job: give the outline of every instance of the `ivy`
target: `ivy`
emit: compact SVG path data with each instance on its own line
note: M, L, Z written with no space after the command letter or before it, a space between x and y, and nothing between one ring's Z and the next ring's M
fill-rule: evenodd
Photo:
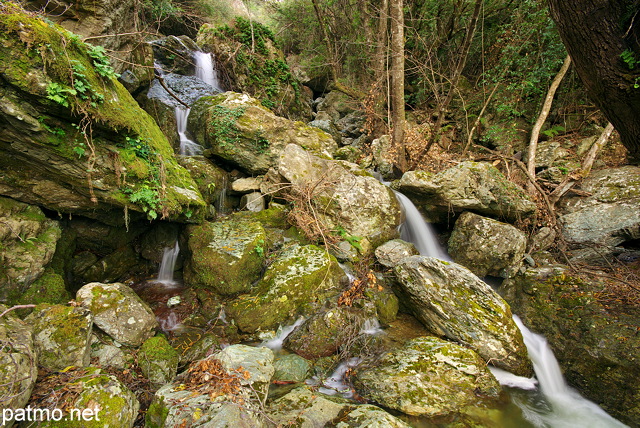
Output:
M238 130L236 124L237 120L245 113L245 107L234 108L230 108L220 105L216 105L211 110L212 118L211 122L210 133L214 140L219 142L219 146L223 147L233 145L238 142Z

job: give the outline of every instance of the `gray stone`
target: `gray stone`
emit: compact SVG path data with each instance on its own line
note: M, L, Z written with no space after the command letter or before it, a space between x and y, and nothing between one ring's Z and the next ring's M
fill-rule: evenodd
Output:
M531 364L520 332L513 320L509 305L488 285L462 266L430 257L412 256L404 260L393 269L399 282L398 292L404 296L401 301L410 308L418 319L435 334L454 340L475 350L480 356L494 365L522 376L529 376L532 372Z
M265 207L265 200L263 195L259 192L255 192L243 195L240 200L240 209L249 211L253 212L257 212L262 211Z
M60 371L70 366L83 367L89 365L91 352L90 341L93 323L93 318L90 311L81 307L73 307L58 305L40 305L35 308L34 312L24 320L34 327L34 343L38 353L38 364L48 370L53 371Z
M231 191L239 193L252 193L260 190L261 185L262 181L262 177L249 177L247 178L241 178L234 180L231 184Z
M375 255L378 262L382 265L386 267L392 268L396 265L403 259L407 257L420 254L413 244L400 239L396 239L387 242L376 248Z
M11 312L0 318L0 398L3 409L12 409L25 408L35 384L37 376L37 355L33 341L33 331L31 327L16 317ZM4 425L8 428L14 424L12 420ZM7 307L0 305L0 313L5 311Z
M355 379L356 389L361 395L386 407L411 415L430 417L452 415L465 412L467 407L483 407L491 403L496 404L501 391L501 387L488 369L484 361L473 351L462 346L431 337L422 337L411 340L402 347L385 354L375 367L360 367L357 371Z
M308 379L311 369L311 364L304 358L295 354L288 354L276 358L274 362L274 370L273 380L276 381L301 383Z
M132 289L121 283L108 284L96 283L89 283L79 289L76 295L76 299L83 307L88 309L93 313L95 325L120 343L131 346L139 346L147 339L154 335L154 330L158 325L155 316L147 304L142 301Z
M525 234L511 225L465 211L457 220L449 241L448 251L454 261L466 267L479 277L484 277L488 275L507 277L510 272L515 272L521 265L526 248L527 240Z
M449 212L456 212L471 211L512 221L533 215L536 211L536 206L519 186L509 181L494 167L488 163L465 161L456 166L436 174L419 171L408 171L399 181L394 183L395 188L405 194L429 216L429 220L435 220L446 219Z
M211 356L221 361L223 366L230 372L243 372L240 381L241 385L248 387L260 395L261 400L266 396L270 383L275 371L273 363L274 359L274 355L271 349L264 347L256 347L238 344L229 346Z

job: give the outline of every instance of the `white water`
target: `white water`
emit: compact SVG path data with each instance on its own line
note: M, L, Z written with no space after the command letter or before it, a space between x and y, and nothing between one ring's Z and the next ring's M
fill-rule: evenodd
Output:
M375 318L370 318L365 320L363 324L359 333L367 335L376 335L384 332L380 325L379 321Z
M279 327L275 337L265 342L261 346L269 348L275 351L281 350L284 341L296 328L302 324L306 320L303 318L299 318L294 324L287 326L283 327Z
M220 86L217 73L217 69L215 68L213 58L211 54L197 51L192 54L193 56L196 67L196 77L208 84L220 92L223 92Z
M436 235L430 224L426 222L416 207L410 199L400 192L394 191L396 197L402 206L405 216L405 221L401 228L401 238L406 241L413 243L421 255L436 258L447 261L451 260L447 253L443 250L436 239Z
M360 364L361 360L362 359L354 357L342 362L335 370L330 377L326 379L318 389L318 392L328 395L334 395L339 394L344 398L353 398L353 388L344 381L348 370L355 367ZM318 379L314 377L306 382L308 384L317 386L319 382Z
M190 109L183 106L176 106L175 109L176 125L180 143L180 155L187 156L194 156L202 154L203 150L202 146L191 140L187 135L187 122Z
M521 408L525 418L538 427L563 428L609 428L626 427L626 425L614 419L596 404L584 398L576 391L572 389L566 384L557 361L544 337L534 333L527 329L518 317L514 315L514 320L521 331L539 383L540 391L548 406L533 405L532 403L515 401Z
M180 250L177 240L173 248L167 246L164 250L162 261L160 265L157 281L163 284L170 285L175 285L176 283L173 278L173 275L177 258Z
M227 175L225 174L222 179L221 190L216 203L216 208L218 212L218 213L223 214L226 212L226 204L227 188L228 184Z

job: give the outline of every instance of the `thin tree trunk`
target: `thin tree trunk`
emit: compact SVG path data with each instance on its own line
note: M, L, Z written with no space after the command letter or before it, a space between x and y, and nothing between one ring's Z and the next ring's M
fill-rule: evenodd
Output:
M393 145L396 151L396 160L397 166L403 173L407 168L407 162L404 141L405 106L404 93L404 21L403 0L391 0L390 6L391 26L391 90L392 112L392 139Z
M537 144L540 132L549 114L555 94L559 86L571 64L571 57L567 55L561 68L555 77L548 91L539 116L532 130L528 149L527 170L532 177L535 177L535 173ZM528 188L529 192L533 192L534 188L532 183L529 183Z
M453 98L461 75L467 60L470 47L476 28L483 0L476 0L473 13L470 21L467 30L461 49L459 60L453 75L451 79L450 88L447 96L439 106L437 112L437 118L436 123L433 128L428 142L414 162L412 168L416 167L427 153L432 145L440 137L440 129L444 120L445 112Z

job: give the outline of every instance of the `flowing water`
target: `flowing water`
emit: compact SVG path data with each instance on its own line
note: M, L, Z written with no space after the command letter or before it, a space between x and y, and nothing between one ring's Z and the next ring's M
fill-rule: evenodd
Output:
M306 320L301 317L294 324L287 326L279 328L274 338L264 342L260 345L269 348L275 351L281 351L284 340L299 326Z
M491 368L492 372L503 386L521 391L511 394L513 402L522 410L522 414L526 421L535 427L546 428L615 428L626 426L609 415L596 404L584 398L566 384L557 361L545 338L528 330L516 315L514 320L522 332L523 338L534 367L535 377L530 379L517 376L499 369ZM396 192L396 196L402 205L405 212L406 220L401 231L403 239L414 244L421 255L439 258L445 260L451 260L440 246L433 231L424 220L413 203L403 194Z
M158 275L157 282L167 285L174 285L175 282L173 277L176 263L180 250L178 242L176 241L174 247L166 247L164 250L163 257L160 266Z

